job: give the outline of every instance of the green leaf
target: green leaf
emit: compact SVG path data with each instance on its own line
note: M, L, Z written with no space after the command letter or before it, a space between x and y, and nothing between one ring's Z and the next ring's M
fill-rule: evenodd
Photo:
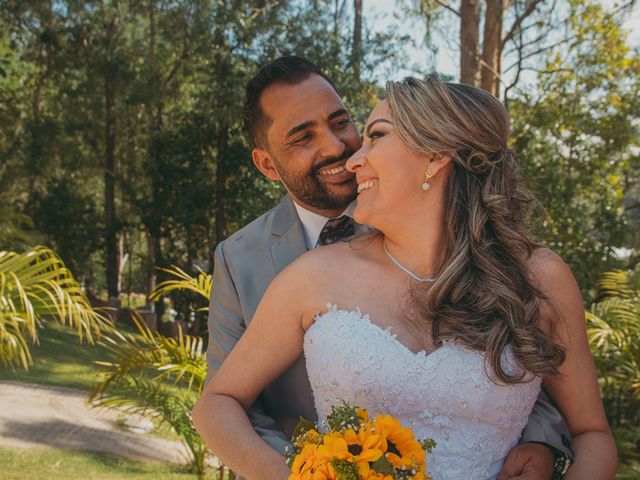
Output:
M299 422L293 431L292 438L297 438L302 436L310 430L317 428L316 424L310 421L300 417Z
M394 468L383 454L380 458L371 464L371 468L375 471L379 473L388 474L394 474Z

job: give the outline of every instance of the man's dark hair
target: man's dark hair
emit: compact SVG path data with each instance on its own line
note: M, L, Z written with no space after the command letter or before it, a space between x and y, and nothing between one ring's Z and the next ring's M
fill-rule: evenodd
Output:
M313 63L307 59L291 55L287 55L278 58L263 66L247 83L244 110L244 122L245 128L254 147L266 147L266 132L269 126L269 120L261 108L260 99L263 92L271 85L278 84L295 85L304 81L313 74L321 76L338 92L332 81Z

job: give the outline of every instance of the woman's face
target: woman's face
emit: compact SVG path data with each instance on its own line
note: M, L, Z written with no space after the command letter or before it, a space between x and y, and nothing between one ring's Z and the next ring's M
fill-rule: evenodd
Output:
M401 140L393 124L387 100L379 103L371 113L364 131L362 147L347 161L346 168L355 173L358 187L357 207L354 212L355 219L360 223L370 225L384 231L385 226L394 224L414 211L418 214L424 210L425 193L421 188L429 162L429 157L410 150Z

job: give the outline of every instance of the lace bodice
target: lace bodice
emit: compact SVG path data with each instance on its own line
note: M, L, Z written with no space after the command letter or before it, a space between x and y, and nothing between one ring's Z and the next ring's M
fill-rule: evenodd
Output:
M340 310L331 305L327 312L318 316L305 335L304 347L307 369L320 422L325 420L332 406L343 400L366 409L372 414L391 414L413 430L418 438L434 438L438 444L428 459L428 470L433 480L460 479L471 480L496 478L507 454L517 443L538 395L541 383L540 378L530 377L532 381L508 386L493 382L483 354L463 347L453 342L447 342L430 354L423 351L414 353L399 342L391 332L371 323L368 316L356 311ZM518 367L508 349L501 360L509 373Z

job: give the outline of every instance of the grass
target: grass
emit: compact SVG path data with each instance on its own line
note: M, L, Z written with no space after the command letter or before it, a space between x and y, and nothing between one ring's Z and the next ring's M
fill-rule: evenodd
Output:
M187 471L185 467L170 464L132 461L101 454L82 452L63 451L51 448L25 449L15 449L0 447L0 470L2 480L21 480L25 479L36 480L44 479L49 480L131 480L135 479L172 480L192 480L197 477ZM213 480L218 478L218 471L211 467L203 478L207 480Z
M93 362L97 360L107 360L112 358L106 350L96 345L89 344L86 340L80 342L75 331L50 320L39 332L39 345L34 345L31 350L33 360L33 364L29 370L17 369L13 371L4 366L0 366L0 379L61 386L86 390L95 382L99 368Z

